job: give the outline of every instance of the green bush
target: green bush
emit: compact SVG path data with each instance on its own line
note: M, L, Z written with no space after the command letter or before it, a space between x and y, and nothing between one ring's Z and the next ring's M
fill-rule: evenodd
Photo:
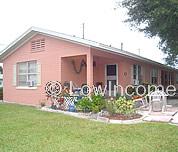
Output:
M116 110L115 101L110 101L110 100L106 102L106 110L110 113L108 114L112 115L116 113Z
M104 98L100 95L93 95L90 97L84 97L80 100L78 102L76 105L76 106L78 110L82 110L84 112L90 112L90 111L95 113L100 112L104 107L105 109L105 102Z
M128 100L124 97L120 97L119 99L115 100L115 101L114 105L115 103L116 113L128 115L135 113L134 105L134 101L132 100Z
M105 100L103 96L99 95L93 95L91 96L92 102L91 101L92 105L91 108L92 112L96 113L101 111L101 110L105 108Z
M84 97L78 101L76 105L77 109L78 110L82 110L84 112L90 112L91 110L91 101L88 97Z
M134 114L135 112L134 106L134 102L135 101L126 99L126 97L119 97L119 98L115 100L109 101L106 102L104 98L100 95L93 95L90 97L84 97L80 100L77 102L76 106L78 110L82 110L84 112L91 112L95 113L99 112L103 109L106 108L106 109L111 115L116 114L122 114L127 115Z

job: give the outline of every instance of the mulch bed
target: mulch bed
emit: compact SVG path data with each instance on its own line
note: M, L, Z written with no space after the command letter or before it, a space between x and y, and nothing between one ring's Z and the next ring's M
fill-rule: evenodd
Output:
M106 116L107 118L115 120L129 120L138 119L142 117L143 116L139 114L129 115L117 114L113 114L115 115Z

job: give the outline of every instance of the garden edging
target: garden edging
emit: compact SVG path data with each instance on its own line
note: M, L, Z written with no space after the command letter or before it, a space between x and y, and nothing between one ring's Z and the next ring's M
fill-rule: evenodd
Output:
M101 122L113 124L134 124L141 123L145 122L142 120L146 117L144 116L141 117L141 118L129 120L115 120L104 117L102 117L97 114L92 115L89 113L80 113L65 111L59 110L55 110L48 107L42 107L41 110L44 111L50 112L59 113L75 117L80 118L87 119L89 120Z

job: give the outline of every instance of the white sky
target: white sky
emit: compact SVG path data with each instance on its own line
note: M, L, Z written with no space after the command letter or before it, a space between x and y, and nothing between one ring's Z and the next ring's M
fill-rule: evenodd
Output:
M124 50L126 50L138 54L140 48L140 55L156 61L164 63L163 58L163 53L157 48L158 39L149 39L145 37L143 33L134 32L130 30L128 25L122 21L127 17L123 8L117 8L115 11L116 4L114 0L61 0L5 0L1 0L0 3L0 49L2 49L25 31L32 26L35 26L59 32L78 36L82 38L82 23L85 22L85 38L100 42L109 45L120 48L120 43L123 42L124 44Z

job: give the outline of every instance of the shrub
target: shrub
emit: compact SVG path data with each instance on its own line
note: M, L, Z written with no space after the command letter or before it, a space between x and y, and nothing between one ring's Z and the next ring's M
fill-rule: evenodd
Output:
M84 97L77 102L76 106L78 110L82 110L83 112L87 112L91 111L95 113L100 112L104 107L105 109L105 102L104 98L100 95L92 95L90 99L90 97Z
M99 112L104 108L105 108L105 100L103 96L99 95L92 95L91 100L92 98L92 103L91 101L92 105L91 108L92 112L96 113Z
M121 96L121 94L119 93L117 93L115 99L119 99Z
M128 115L135 113L134 105L134 101L132 100L128 100L124 97L121 97L115 101L115 103L116 113Z
M91 111L91 101L88 97L84 97L78 101L76 105L77 110L82 110L83 112L87 112Z
M110 100L106 102L106 110L110 113L108 114L112 115L116 113L116 110L115 101L111 100L110 102Z
M128 100L132 99L132 96L127 95L125 94L124 96L118 93L117 93L115 98L116 100L120 98L120 97L124 97Z

